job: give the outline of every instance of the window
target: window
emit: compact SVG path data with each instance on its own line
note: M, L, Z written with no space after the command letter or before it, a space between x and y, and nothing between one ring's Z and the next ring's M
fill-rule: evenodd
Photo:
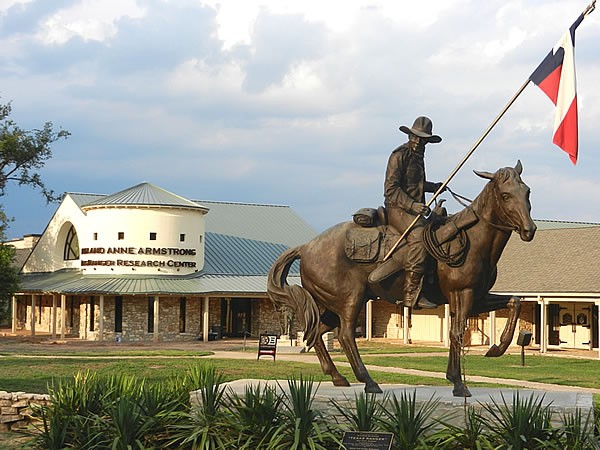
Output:
M64 260L75 260L79 258L79 246L77 234L74 226L71 226L67 234L64 247L64 252L63 256Z
M124 240L124 232L118 232L118 240Z
M179 240L181 241L179 242L185 242L185 236L187 235L183 234L180 234Z
M149 240L155 241L157 238L157 233L155 232L150 232L149 235Z
M95 297L91 295L90 300L90 304L89 323L89 331L95 331Z
M121 296L116 296L115 299L115 327L114 331L117 332L122 332L122 326L123 304L123 297Z
M179 300L180 317L179 318L179 332L181 333L185 333L186 325L186 298L182 296Z
M147 306L147 315L148 319L147 326L148 333L154 333L154 297L148 297Z

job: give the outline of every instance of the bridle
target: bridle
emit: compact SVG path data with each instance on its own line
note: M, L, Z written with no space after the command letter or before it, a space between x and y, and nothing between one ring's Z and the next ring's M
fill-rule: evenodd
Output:
M498 230L506 233L510 233L517 230L518 228L514 226L509 226L498 224L486 219L475 210L474 210L472 206L473 200L452 191L449 186L446 186L447 191L451 194L454 199L465 208L469 208L475 215L478 219L488 224L492 227ZM500 201L498 202L500 211L504 217L508 217L502 206ZM497 195L496 186L494 185L494 191Z

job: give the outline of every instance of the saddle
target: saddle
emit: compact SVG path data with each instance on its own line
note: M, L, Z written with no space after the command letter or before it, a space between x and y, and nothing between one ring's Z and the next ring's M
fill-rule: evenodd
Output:
M469 244L465 230L471 226L479 220L470 207L454 215L448 215L442 200L438 204L428 219L428 223L424 229L423 236L423 242L429 254L438 260L454 267L458 267L463 264ZM346 233L345 252L348 258L359 263L370 263L382 261L384 257L400 237L399 233L388 224L386 210L383 205L378 208L362 208L352 215L353 221L360 227L348 229ZM406 244L400 243L398 250ZM398 251L398 255L405 252Z

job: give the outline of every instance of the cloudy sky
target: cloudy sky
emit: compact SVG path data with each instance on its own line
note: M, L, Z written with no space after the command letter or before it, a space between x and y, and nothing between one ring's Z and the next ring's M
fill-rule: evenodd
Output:
M289 205L318 231L349 218L356 209L381 205L383 177L389 153L407 137L398 131L398 125L410 125L419 114L431 117L443 143L428 146L426 160L429 180L443 181L587 4L587 0L327 0L0 0L0 102L13 101L13 118L25 129L39 128L48 120L73 134L53 146L53 156L42 171L47 186L57 192L113 193L146 180L190 199ZM576 52L580 125L580 158L574 167L566 154L552 144L553 105L535 85L530 85L450 184L454 191L473 198L485 183L472 173L473 169L491 171L523 161L525 181L532 187L533 218L600 222L600 55L600 11L588 16L577 31ZM0 201L14 220L8 237L41 232L56 209L30 188L12 186ZM460 208L453 200L447 200L450 211Z

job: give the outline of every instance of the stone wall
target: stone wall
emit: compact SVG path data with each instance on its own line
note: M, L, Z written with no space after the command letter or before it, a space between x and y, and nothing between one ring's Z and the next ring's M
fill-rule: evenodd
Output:
M4 432L14 430L25 427L29 424L33 405L44 406L48 404L49 400L49 396L45 394L34 394L21 392L11 393L4 391L0 391L0 432Z

